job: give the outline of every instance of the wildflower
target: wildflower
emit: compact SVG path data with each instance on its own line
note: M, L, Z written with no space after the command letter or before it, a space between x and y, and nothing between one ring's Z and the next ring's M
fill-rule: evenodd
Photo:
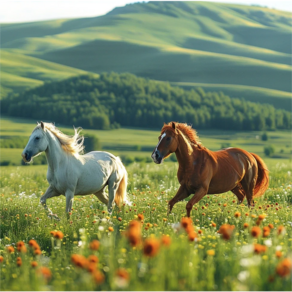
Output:
M274 227L274 225L270 223L269 225L268 225L270 229L273 229Z
M39 245L38 244L35 240L33 240L33 239L29 241L29 245L35 249L40 249Z
M21 266L22 265L22 261L21 257L17 257L16 264L17 262L17 266Z
M141 221L145 220L144 219L144 215L142 214L138 214L137 217L138 215L138 220Z
M207 253L209 256L214 256L215 255L215 251L213 250L208 250Z
M241 215L241 213L239 212L235 212L234 216L237 218L239 218Z
M128 284L130 277L129 273L126 270L122 268L121 268L116 271L116 276L115 281L116 285L120 288L125 288Z
M202 230L198 230L198 233L201 234L204 232Z
M8 245L7 250L9 253L13 253L15 251L13 246L9 246Z
M153 257L158 253L159 247L160 245L158 240L154 238L150 238L145 240L143 250L144 255L151 257Z
M128 239L130 244L134 247L138 246L141 242L142 241L141 236L141 224L139 221L133 220L129 223L128 231L126 232L126 236Z
M251 230L251 234L253 237L257 237L261 235L261 229L259 227L255 226L254 227L253 226Z
M108 231L111 232L115 231L114 230L114 228L112 227L108 227Z
M96 270L93 274L93 278L96 283L97 284L99 285L103 283L104 281L104 276L102 272L101 274L101 272L97 270L97 272Z
M87 267L87 271L90 273L94 273L95 272L97 268L97 264L92 262L89 262Z
M280 235L282 234L282 236L285 232L285 227L281 225L282 226L279 226L277 230L277 234Z
M32 267L34 268L38 266L38 263L36 261L32 261L31 264Z
M92 263L98 263L99 260L97 256L93 255L91 255L88 257L88 261Z
M34 252L35 255L41 255L42 253L40 249L35 249Z
M216 227L216 223L212 222L212 227Z
M244 223L243 227L246 228L250 227L249 226L249 224L248 223Z
M63 239L64 235L61 231L57 231L57 233L56 231L54 236L55 238L60 240Z
M0 262L1 264L4 260L3 256L0 256Z
M169 246L171 243L171 238L169 236L165 235L163 235L161 239L161 241L162 245L167 246Z
M76 254L74 254L71 256L71 260L74 265L81 268L85 268L87 267L89 262L88 261L84 256Z
M277 258L281 258L282 256L282 252L279 250L277 250L275 254Z
M245 216L248 217L249 215L249 213L245 213Z
M197 235L195 231L193 230L192 230L188 232L188 237L189 241L194 241L197 237Z
M26 247L23 241L19 241L17 244L17 250L20 252L26 253L27 251Z
M56 233L55 231L50 231L50 233L54 238Z
M191 224L192 226L192 219L188 217L183 217L181 220L181 226L185 229L187 229Z
M268 226L264 226L266 227L263 227L263 237L266 237L270 235L270 228Z
M50 269L46 267L41 267L38 271L39 274L44 277L45 280L50 280L52 275Z
M287 258L282 261L282 262L277 265L276 269L276 273L281 277L285 277L290 275L291 274L292 264L290 259Z
M119 219L117 220L122 221L122 218L120 217L117 218Z
M220 233L221 234L223 239L228 240L231 238L233 231L235 227L234 225L224 224L219 228L218 233Z
M92 240L89 246L90 249L93 250L98 250L100 245L100 242L97 240Z
M254 252L258 254L266 252L267 248L265 245L255 244L254 245Z

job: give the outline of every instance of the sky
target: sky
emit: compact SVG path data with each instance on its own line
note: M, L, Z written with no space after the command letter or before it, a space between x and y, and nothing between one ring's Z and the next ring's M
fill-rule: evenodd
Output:
M110 11L117 6L123 6L127 4L142 1L120 0L0 0L0 23L25 22L45 20L67 18L91 17L96 16L103 15ZM286 11L292 12L292 0L285 1L283 0L242 0L214 0L210 2L232 3L248 5L255 4Z

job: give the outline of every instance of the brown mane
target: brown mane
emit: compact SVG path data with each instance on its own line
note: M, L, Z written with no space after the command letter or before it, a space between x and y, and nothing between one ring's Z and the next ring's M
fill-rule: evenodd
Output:
M176 128L182 132L186 137L190 143L196 146L201 149L203 149L205 148L200 141L198 136L196 130L194 129L190 126L185 123L175 123ZM172 132L176 132L175 131L172 126L172 122L169 123L164 125L161 131L161 133L162 133L167 130L171 130Z

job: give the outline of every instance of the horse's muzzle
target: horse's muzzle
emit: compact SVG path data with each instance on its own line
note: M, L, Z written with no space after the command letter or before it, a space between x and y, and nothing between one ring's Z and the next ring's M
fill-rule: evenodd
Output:
M30 153L29 152L25 152L21 154L23 158L24 162L30 162L32 158Z
M153 161L157 164L161 164L163 157L160 152L159 150L155 150L152 154L151 157Z

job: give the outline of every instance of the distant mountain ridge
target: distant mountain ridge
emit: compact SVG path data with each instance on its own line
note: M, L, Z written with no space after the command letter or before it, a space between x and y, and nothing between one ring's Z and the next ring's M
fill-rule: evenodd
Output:
M264 102L264 97L274 98L273 104L277 105L277 98L291 100L291 28L292 22L291 13L261 7L205 2L150 2L129 4L123 7L117 7L107 14L99 17L48 21L18 24L8 24L1 27L1 52L7 52L6 60L1 59L1 72L8 75L1 85L3 93L37 85L46 80L62 79L62 75L55 77L53 72L45 74L30 74L29 70L16 68L12 70L7 63L22 56L30 56L30 70L41 58L46 66L54 64L63 66L64 78L76 75L81 71L98 73L114 71L119 73L126 72L156 80L193 84L219 85L223 87L226 94L230 94L228 88L234 87L250 89L242 96L250 100ZM261 99L257 99L258 89L262 92ZM16 86L13 82L13 78L19 80ZM42 72L36 65L35 72ZM235 97L241 97L239 92Z

